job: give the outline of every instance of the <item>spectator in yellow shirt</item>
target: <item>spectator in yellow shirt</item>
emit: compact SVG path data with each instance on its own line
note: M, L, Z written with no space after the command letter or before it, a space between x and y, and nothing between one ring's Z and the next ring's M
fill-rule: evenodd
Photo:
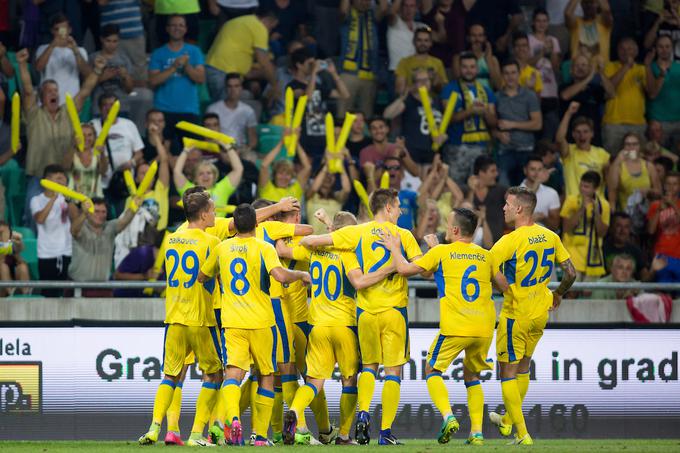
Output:
M260 198L276 202L287 196L291 196L299 200L303 199L304 188L309 180L312 168L311 161L298 141L297 154L301 167L297 170L291 161L284 159L275 160L279 154L283 145L283 139L265 156L260 165L258 185ZM271 175L269 167L273 163Z
M603 145L606 150L614 155L621 149L624 135L631 132L643 136L646 128L645 113L645 95L647 88L646 79L647 75L645 66L634 62L638 55L638 45L632 38L622 38L617 45L618 61L610 62L605 65L604 74L611 82L615 89L615 95L606 102L602 129Z
M440 59L429 54L433 44L432 35L432 30L428 27L422 27L415 30L413 41L416 50L415 54L400 60L395 71L396 78L395 85L395 92L401 94L405 92L406 88L412 86L416 72L420 70L426 70L430 75L433 87L435 91L439 92L443 86L448 81L443 63Z

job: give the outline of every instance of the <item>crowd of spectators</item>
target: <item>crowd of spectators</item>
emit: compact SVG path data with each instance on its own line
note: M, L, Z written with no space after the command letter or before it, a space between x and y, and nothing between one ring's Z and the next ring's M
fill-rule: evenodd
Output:
M89 281L158 279L154 258L165 232L183 222L179 196L195 184L207 187L219 208L263 198L275 201L291 194L303 203L302 218L320 232L325 228L312 214L321 207L331 216L342 208L365 216L351 182L360 180L370 194L387 171L390 187L398 189L403 211L398 224L412 231L425 250L425 235L444 233L446 215L452 207L467 206L479 213L479 226L473 241L488 249L512 226L504 224L502 209L507 186L524 185L537 193L536 221L561 234L581 280L680 282L680 175L676 170L680 149L680 1L524 0L51 0L0 3L0 174L7 187L0 185L0 278ZM326 113L333 114L337 134L346 114L356 115L338 173L333 172L326 144ZM190 135L174 126L182 120L233 136L235 144L220 144L217 154L184 145ZM308 99L300 130L284 128L285 89ZM426 91L437 123L449 103L454 101L452 120L444 134L433 140L423 105ZM16 154L10 149L11 97L16 91L21 95L21 146ZM152 164L159 169L148 191L139 198L129 192L122 172L130 169L138 185ZM41 177L64 184L92 198L82 205L40 186ZM79 151L64 100L71 94L83 124L83 150ZM117 100L121 110L102 146L95 145L102 123ZM287 135L299 134L297 150L286 150ZM60 296L62 290L41 290L44 296ZM142 296L142 291L124 290L119 295ZM31 293L25 289L1 293Z

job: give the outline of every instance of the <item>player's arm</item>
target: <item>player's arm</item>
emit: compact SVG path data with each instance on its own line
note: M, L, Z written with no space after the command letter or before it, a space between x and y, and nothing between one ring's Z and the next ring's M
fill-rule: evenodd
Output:
M427 271L418 265L409 262L403 255L401 251L401 241L399 237L391 235L388 231L383 237L383 243L391 253L394 264L395 264L396 270L399 274L406 277L418 274ZM420 256L413 258L416 259L420 257Z
M310 284L311 282L310 276L308 272L302 271L292 270L286 269L282 267L276 267L270 270L270 274L274 279L280 283L285 284L292 283L299 280L306 284Z
M500 291L504 293L508 291L509 289L509 284L506 278L501 271L497 271L495 275L492 278L492 282Z
M214 276L216 272L218 264L217 257L218 259L218 254L219 246L210 253L207 259L199 271L198 280L201 283L211 280Z
M395 271L395 267L392 263L391 265L381 267L381 268L374 272L368 273L363 273L358 267L347 272L347 276L351 284L357 291L372 286L386 278Z
M333 246L333 237L329 234L324 234L322 235L310 235L306 236L300 240L300 245L301 245L307 248L315 248L325 246Z
M553 304L550 310L556 310L559 306L561 302L562 296L566 293L576 280L576 272L573 264L569 258L559 264L563 271L562 279L557 289L553 290Z
M256 220L258 224L265 221L282 212L296 211L300 211L300 202L294 197L284 197L278 202L272 205L256 209ZM234 234L235 228L232 218L229 224L229 231ZM295 235L298 235L296 231ZM303 235L305 234L298 234Z

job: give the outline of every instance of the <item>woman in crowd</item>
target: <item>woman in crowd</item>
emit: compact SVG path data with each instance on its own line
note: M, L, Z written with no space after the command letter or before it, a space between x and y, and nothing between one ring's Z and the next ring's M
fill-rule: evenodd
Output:
M629 199L635 192L639 192L639 199L633 204L639 204L649 194L661 194L661 185L653 164L643 159L641 153L641 139L636 133L629 133L624 136L623 145L623 150L619 153L609 169L607 177L608 183L608 200L611 206L624 211L629 204Z
M96 139L96 132L94 127L90 122L82 125L84 141L84 149L81 153L74 147L66 154L64 164L68 172L69 180L69 188L81 193L91 198L99 198L103 197L102 177L105 175L108 169L108 160L104 151L103 147L94 148L94 144Z

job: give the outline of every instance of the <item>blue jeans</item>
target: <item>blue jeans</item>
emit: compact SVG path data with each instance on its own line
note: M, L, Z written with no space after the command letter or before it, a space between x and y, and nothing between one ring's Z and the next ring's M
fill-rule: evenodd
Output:
M205 65L206 73L206 81L209 94L212 102L217 102L217 101L225 98L225 83L226 73L209 65Z
M499 175L499 184L507 186L517 186L523 181L524 177L523 170L530 154L530 150L518 150L506 149L504 150L499 150L497 160Z

